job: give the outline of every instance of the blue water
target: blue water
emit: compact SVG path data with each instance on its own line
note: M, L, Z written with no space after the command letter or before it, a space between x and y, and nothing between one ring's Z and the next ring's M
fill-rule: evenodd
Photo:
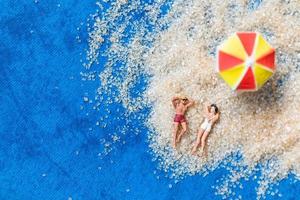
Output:
M94 126L101 113L89 111L91 108L86 107L81 111L83 94L94 96L97 83L90 82L86 83L81 80L80 73L83 69L80 54L84 52L87 47L87 30L83 28L77 29L97 8L94 1L64 0L45 1L41 0L37 3L27 0L1 0L0 5L0 151L0 199L18 200L31 199L85 199L89 200L98 199L104 200L125 199L221 199L220 195L216 197L211 186L216 184L216 180L228 172L223 169L218 169L205 177L198 175L186 178L176 184L171 180L165 177L165 173L157 169L158 163L152 161L152 156L148 148L147 137L148 131L142 122L134 121L115 120L117 115L122 115L125 111L119 104L110 105L109 109L114 110L119 107L119 112L112 113L107 120L108 124L106 128L98 128ZM122 137L125 145L117 144L110 154L100 159L98 154L103 146L99 139L108 139L108 134L118 132L123 125L127 124L127 131L137 127L141 130L141 135L127 134ZM300 187L299 183L293 183L294 177L281 182L278 188L284 199L299 199ZM245 199L255 199L255 187L258 183L247 181L244 190L235 190ZM77 35L81 37L82 43L76 40ZM146 113L150 111L146 109L140 112ZM277 197L267 196L268 200Z

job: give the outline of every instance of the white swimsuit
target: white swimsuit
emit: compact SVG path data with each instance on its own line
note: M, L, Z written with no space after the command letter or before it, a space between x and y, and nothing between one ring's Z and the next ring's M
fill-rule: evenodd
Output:
M213 117L209 119L207 118L205 118L205 120L201 125L201 129L202 129L207 132L209 132L211 130L212 126L212 121L211 121L214 117L213 115Z

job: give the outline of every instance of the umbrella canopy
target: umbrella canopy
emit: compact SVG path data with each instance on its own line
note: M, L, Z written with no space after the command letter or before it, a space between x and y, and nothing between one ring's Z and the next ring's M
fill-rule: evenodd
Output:
M254 32L238 32L233 35L227 39L224 43L219 46L217 52L218 61L217 65L217 69L221 76L228 84L233 90L238 90L255 91L262 87L266 81L270 78L275 71L275 51L264 39L261 34Z

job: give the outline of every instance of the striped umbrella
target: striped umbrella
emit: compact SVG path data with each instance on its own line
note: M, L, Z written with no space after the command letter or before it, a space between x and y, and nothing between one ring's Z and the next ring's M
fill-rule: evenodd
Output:
M226 40L225 42L218 47L217 53L218 61L217 65L217 69L221 76L233 90L250 91L255 91L262 87L266 81L270 78L275 71L275 51L264 39L261 34L254 32L237 32Z

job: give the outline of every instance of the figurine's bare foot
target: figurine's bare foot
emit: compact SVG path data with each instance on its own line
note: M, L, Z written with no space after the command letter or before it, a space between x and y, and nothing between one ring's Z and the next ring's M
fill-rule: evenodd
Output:
M177 146L177 144L175 140L173 143L173 148L175 149Z
M192 155L196 155L197 150L198 149L194 146L191 152Z
M183 135L184 134L180 134L177 139L176 142L179 143L180 143L181 139Z

